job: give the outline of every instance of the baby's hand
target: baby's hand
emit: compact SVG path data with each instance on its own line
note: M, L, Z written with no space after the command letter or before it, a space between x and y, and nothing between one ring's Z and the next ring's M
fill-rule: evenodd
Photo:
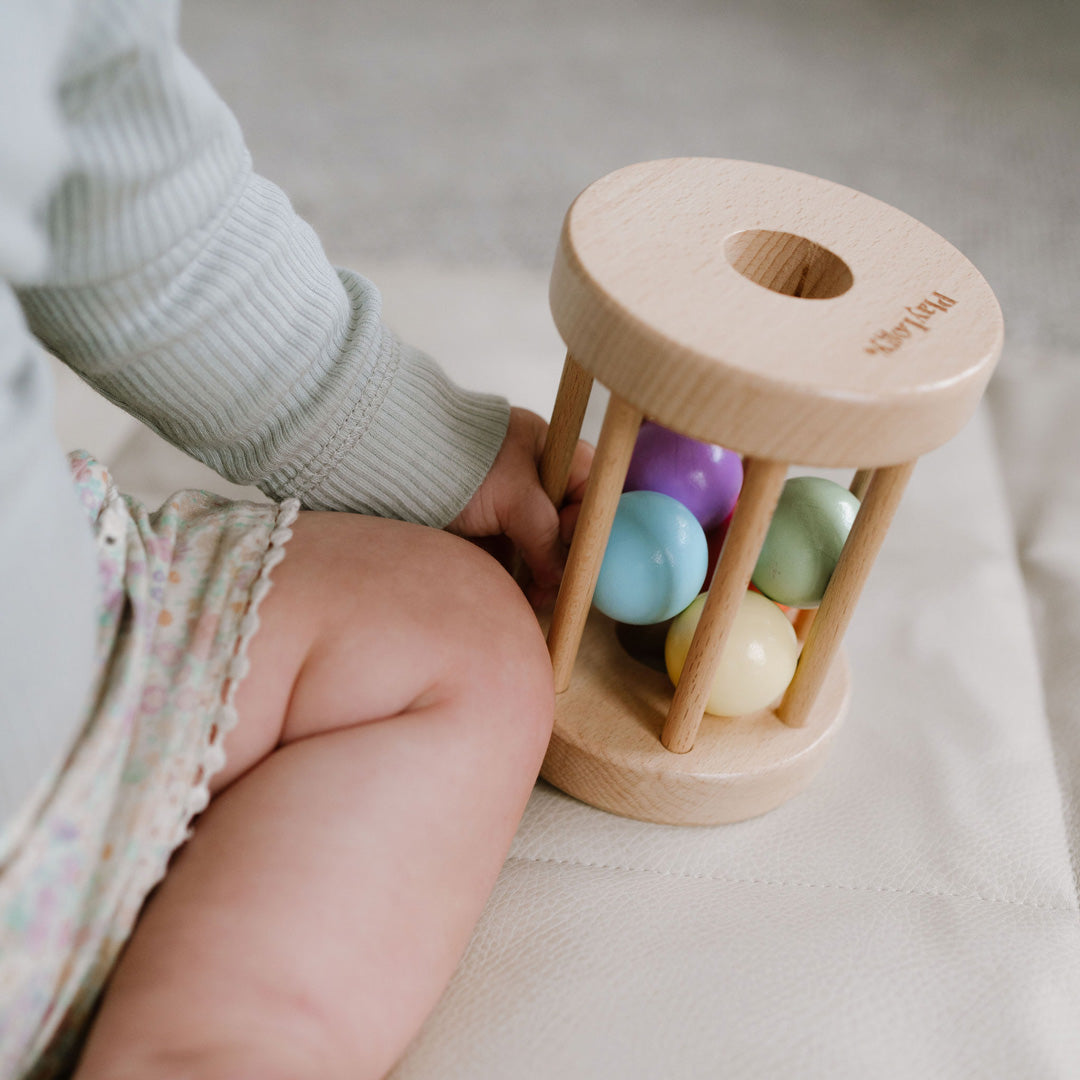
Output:
M489 473L464 509L448 526L449 530L464 537L477 538L505 536L519 549L533 579L527 591L533 606L543 607L552 600L563 571L566 550L577 518L593 454L592 447L580 441L573 458L564 505L558 511L545 493L539 480L538 465L547 434L547 424L539 415L514 406L504 441Z

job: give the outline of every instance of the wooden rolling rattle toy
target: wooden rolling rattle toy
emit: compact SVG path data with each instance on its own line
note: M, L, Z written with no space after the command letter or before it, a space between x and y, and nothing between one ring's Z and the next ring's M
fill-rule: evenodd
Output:
M568 350L540 472L546 490L557 506L563 501L571 461L594 378L611 391L591 475L548 634L558 700L554 732L541 775L588 804L645 821L713 825L760 815L797 793L816 771L848 707L851 677L840 643L917 457L949 440L973 414L1001 350L1004 326L996 299L982 276L954 247L912 217L855 190L786 169L722 159L686 158L635 164L595 182L575 200L565 219L550 284L551 313ZM701 598L709 539L692 499L636 475L635 446L659 437L690 440L711 460L690 470L717 470L712 487L725 490L713 517L735 503L711 585ZM621 642L626 624L658 623L677 615L666 634L667 674L631 658ZM790 537L807 519L833 539L817 543L810 562L831 542L836 551L824 567L794 565L805 554ZM789 465L855 469L849 493L815 488L824 478L787 478ZM739 656L762 667L743 690ZM794 607L790 622L773 601Z

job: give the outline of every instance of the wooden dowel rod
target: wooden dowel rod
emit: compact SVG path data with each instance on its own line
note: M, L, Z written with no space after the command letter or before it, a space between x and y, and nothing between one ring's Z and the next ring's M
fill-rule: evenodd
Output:
M795 675L777 712L783 722L794 727L803 726L825 679L854 611L864 584L885 537L915 464L910 462L901 465L875 469L849 535L811 626Z
M567 689L591 603L608 538L642 419L640 411L612 393L601 430L591 471L548 634L548 645L552 660L556 693Z
M567 485L594 379L567 353L555 403L539 467L539 476L545 492L556 507L560 507L565 497Z
M794 626L799 644L804 645L808 638L810 630L815 620L818 608L808 608L799 611L794 620ZM848 490L861 502L865 495L874 474L874 469L860 469L855 474Z
M787 464L748 457L744 462L744 479L741 493L682 673L661 736L662 744L674 753L687 753L693 748L726 640L747 588L767 532L786 477Z
M865 495L874 474L874 469L860 469L855 474L849 489L850 492L861 502Z

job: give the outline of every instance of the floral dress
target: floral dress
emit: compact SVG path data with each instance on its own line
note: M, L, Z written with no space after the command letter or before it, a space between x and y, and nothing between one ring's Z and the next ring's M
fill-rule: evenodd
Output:
M148 894L164 874L171 855L189 835L192 819L208 804L208 778L224 764L223 737L237 720L232 699L248 667L246 648L258 625L258 607L270 587L270 571L281 560L299 504L293 499L280 505L230 501L199 490L175 493L154 513L118 492L106 468L81 451L69 457L74 481L97 540L100 591L97 645L98 678L85 721L67 752L0 840L0 1078L63 1076L71 1069L101 990Z

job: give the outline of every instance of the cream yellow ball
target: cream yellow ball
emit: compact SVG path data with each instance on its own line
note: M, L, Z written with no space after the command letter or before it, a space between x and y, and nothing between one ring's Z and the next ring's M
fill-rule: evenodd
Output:
M739 716L768 707L782 695L792 679L798 658L798 642L792 625L776 604L760 594L748 591L744 596L725 645L706 708L707 713L723 716ZM706 594L700 594L672 623L665 642L665 660L669 677L677 686L704 604Z

